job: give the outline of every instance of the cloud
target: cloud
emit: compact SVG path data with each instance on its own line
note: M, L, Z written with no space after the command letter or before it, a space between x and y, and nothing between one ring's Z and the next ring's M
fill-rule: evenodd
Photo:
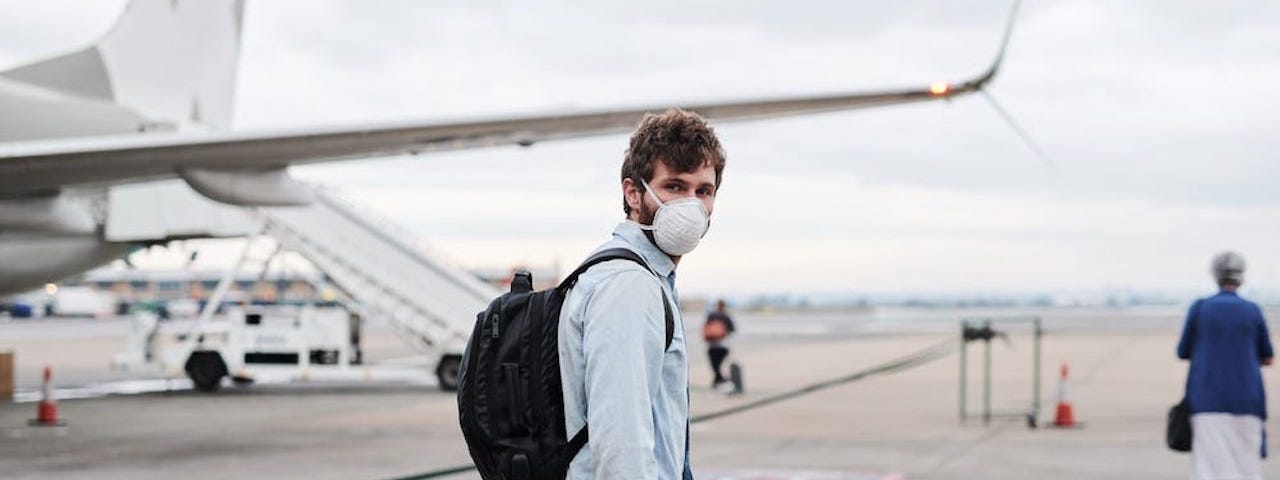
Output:
M1280 76L1280 6L1261 2L1132 1L1067 0L1025 3L1003 70L991 91L1051 155L1057 168L1047 170L980 98L717 127L730 157L712 236L682 265L681 282L689 291L854 290L1025 290L1114 286L1200 288L1204 261L1220 248L1240 248L1260 270L1256 281L1280 282L1269 247L1280 241L1277 228L1280 137L1271 132L1280 101L1269 80ZM921 85L936 79L959 80L981 72L993 58L1008 11L1005 2L811 2L795 8L764 1L724 2L364 2L250 1L235 123L243 128L454 118L624 105L848 91ZM297 168L299 177L330 184L411 229L464 264L573 263L618 221L617 176L625 135L582 140ZM43 45L102 23L105 7L61 25L62 7L12 5L20 25L0 20L0 61L47 50Z

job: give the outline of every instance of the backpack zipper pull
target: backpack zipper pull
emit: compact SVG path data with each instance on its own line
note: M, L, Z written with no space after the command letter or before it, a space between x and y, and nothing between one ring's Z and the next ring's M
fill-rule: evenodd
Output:
M495 339L500 338L499 321L499 316L495 313L490 316L491 326L491 337Z

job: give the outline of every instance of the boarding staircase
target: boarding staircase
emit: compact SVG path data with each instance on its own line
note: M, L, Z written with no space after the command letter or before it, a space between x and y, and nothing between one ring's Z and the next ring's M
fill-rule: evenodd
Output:
M436 369L443 388L450 389L456 378L456 369L477 314L499 293L496 289L443 259L441 255L429 251L407 231L323 188L314 187L315 201L306 206L265 208L261 210L264 232L278 241L282 250L297 252L326 274L330 282L354 301L353 309L364 318L385 320L424 352L439 358Z

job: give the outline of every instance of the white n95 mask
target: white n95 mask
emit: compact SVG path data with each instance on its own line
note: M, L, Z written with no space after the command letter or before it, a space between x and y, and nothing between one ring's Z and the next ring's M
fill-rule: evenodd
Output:
M694 250L709 228L709 215L703 202L697 198L687 197L664 203L656 196L646 183L641 183L647 194L655 200L659 206L651 225L639 225L642 229L652 231L655 242L660 249L671 256L682 256Z

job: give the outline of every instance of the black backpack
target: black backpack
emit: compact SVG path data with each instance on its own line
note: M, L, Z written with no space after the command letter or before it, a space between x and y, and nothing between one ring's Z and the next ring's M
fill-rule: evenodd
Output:
M598 252L587 259L556 288L537 292L532 290L532 275L526 271L516 272L510 291L494 300L487 309L479 314L460 367L458 386L458 403L461 428L471 456L481 477L486 480L563 480L573 458L587 442L587 427L569 438L566 433L558 344L558 328L562 304L580 275L594 265L608 260L625 259L649 267L636 253L623 247ZM670 348L674 330L673 310L663 295L666 330L665 347Z

